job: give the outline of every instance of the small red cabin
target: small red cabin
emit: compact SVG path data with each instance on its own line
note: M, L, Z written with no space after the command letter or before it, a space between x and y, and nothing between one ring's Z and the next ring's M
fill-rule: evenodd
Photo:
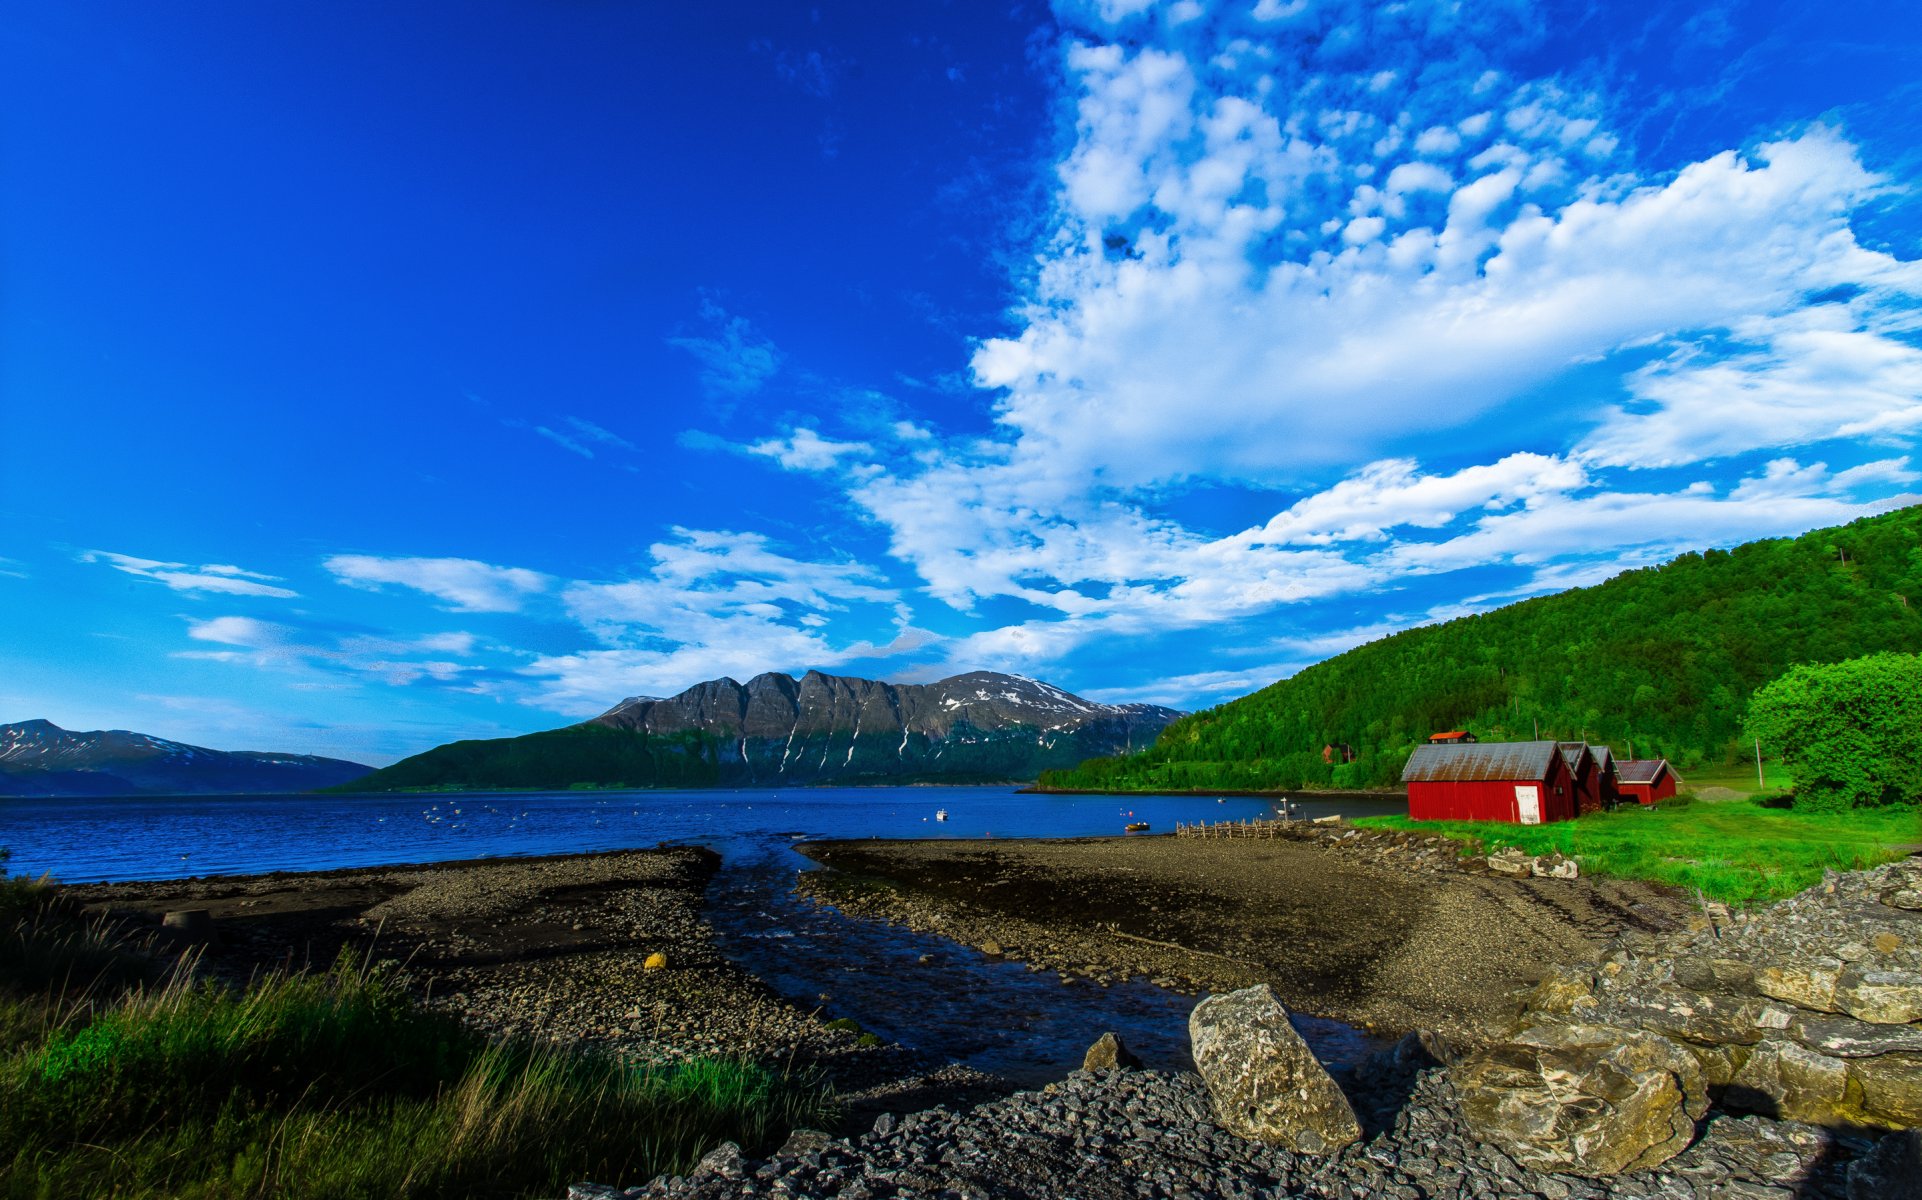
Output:
M1553 741L1475 744L1431 744L1415 747L1401 778L1408 788L1410 818L1421 820L1473 820L1531 824L1570 819L1577 815L1575 778L1559 744Z
M1431 734L1428 740L1428 744L1460 744L1477 742L1477 738L1471 733L1464 731L1448 731Z
M1558 747L1573 779L1577 816L1602 811L1614 796L1614 763L1611 752L1607 746L1592 746L1582 742L1561 742Z
M1675 795L1677 789L1677 779L1666 759L1644 760L1625 760L1615 762L1616 794L1623 800L1634 800L1646 806Z

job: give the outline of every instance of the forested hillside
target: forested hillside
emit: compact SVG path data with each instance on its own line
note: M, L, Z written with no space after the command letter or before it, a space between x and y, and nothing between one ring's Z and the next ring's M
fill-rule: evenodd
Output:
M1072 770L1045 772L1041 784L1070 789L1367 787L1394 784L1410 750L1433 731L1463 727L1485 740L1518 740L1541 736L1607 743L1619 754L1668 756L1682 769L1739 758L1742 715L1751 693L1798 663L1835 661L1885 650L1922 651L1922 507L1910 507L1836 528L1683 556L1662 566L1631 571L1596 586L1520 602L1495 611L1400 633L1351 650L1241 699L1182 718L1139 755L1088 760ZM1346 765L1323 763L1322 747L1350 743L1359 757Z

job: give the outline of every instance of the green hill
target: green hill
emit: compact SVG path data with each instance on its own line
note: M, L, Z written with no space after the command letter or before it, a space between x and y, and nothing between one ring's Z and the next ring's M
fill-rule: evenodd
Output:
M1669 757L1680 769L1733 762L1746 753L1739 726L1751 692L1797 663L1835 661L1880 651L1922 651L1922 507L1911 507L1810 534L1685 555L1662 566L1629 571L1597 586L1519 602L1494 611L1400 633L1351 650L1243 698L1175 721L1143 752L1043 773L1042 786L1095 789L1373 787L1395 784L1409 751L1432 731L1461 728L1491 741L1543 736L1608 744L1619 754ZM1322 749L1328 743L1349 743L1359 756L1349 764L1324 764Z

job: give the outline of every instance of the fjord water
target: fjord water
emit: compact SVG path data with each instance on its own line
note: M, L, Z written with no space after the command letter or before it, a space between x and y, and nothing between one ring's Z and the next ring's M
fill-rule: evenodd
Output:
M79 882L312 870L651 847L662 842L707 845L722 854L723 866L708 890L708 913L726 955L802 1006L851 1018L886 1038L1028 1084L1061 1076L1101 1031L1114 1030L1154 1067L1188 1067L1186 1018L1196 999L1136 981L1105 988L1032 971L937 937L843 916L792 895L795 872L815 867L791 848L803 838L1108 836L1139 820L1161 833L1181 823L1271 816L1271 802L1252 798L1034 795L999 786L681 791L0 799L0 845L12 848L11 871ZM1301 1029L1327 1062L1350 1061L1368 1047L1367 1039L1346 1025L1303 1017ZM1368 805L1368 801L1301 799L1296 811L1311 816Z

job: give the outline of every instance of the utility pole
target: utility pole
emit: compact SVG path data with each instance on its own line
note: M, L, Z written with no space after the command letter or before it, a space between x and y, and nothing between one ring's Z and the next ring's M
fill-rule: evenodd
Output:
M1540 740L1539 716L1534 718L1534 739L1538 741Z
M1758 791L1766 788L1763 770L1762 757L1759 744L1759 735L1755 741L1755 752L1758 781Z

